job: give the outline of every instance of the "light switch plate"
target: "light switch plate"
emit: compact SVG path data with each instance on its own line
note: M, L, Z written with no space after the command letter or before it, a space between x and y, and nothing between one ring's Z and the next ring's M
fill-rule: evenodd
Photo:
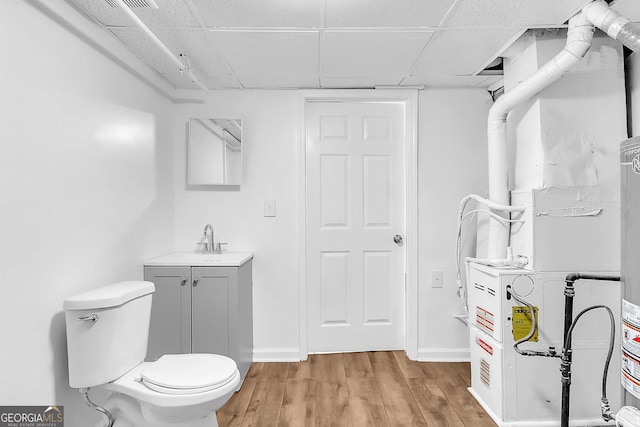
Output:
M433 272L432 270L432 280L431 287L434 288L442 288L443 286L443 271L438 271L434 270Z
M264 217L275 217L276 215L276 201L274 200L265 200L264 203Z

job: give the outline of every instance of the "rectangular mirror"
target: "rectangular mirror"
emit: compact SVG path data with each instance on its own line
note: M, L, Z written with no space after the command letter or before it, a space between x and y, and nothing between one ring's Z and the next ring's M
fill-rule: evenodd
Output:
M240 185L242 174L242 121L238 119L191 118L189 122L189 131L187 177L188 185Z

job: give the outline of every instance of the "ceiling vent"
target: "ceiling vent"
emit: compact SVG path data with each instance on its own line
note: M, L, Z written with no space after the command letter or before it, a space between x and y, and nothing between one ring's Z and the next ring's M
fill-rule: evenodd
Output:
M147 8L158 9L159 7L154 0L124 0L124 2L128 7L133 8ZM105 0L108 5L114 8L119 7L117 3L113 0Z

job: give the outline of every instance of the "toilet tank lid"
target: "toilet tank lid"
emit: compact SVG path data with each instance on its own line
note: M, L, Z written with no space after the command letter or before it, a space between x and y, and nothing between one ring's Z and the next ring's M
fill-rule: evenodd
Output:
M155 287L152 282L144 281L124 281L105 286L70 297L64 300L63 307L64 310L79 310L105 308L113 307L121 305L136 298L155 292Z

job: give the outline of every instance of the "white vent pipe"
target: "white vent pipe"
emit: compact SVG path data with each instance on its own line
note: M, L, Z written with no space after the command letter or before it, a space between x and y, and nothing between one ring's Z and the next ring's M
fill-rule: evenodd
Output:
M612 38L621 42L626 46L636 52L640 50L640 24L634 23L614 10L610 9L606 2L602 0L596 0L583 8L583 12L588 20Z
M116 3L129 17L147 36L177 67L179 71L189 77L191 81L203 90L209 90L191 71L190 66L183 64L179 57L173 54L171 51L144 23L131 9L125 2L124 0L112 0L112 2Z
M579 62L590 48L594 30L593 24L634 51L640 51L640 25L632 22L627 18L612 10L604 0L596 0L584 7L581 12L570 19L567 41L563 50L555 57L538 70L534 74L498 99L490 110L488 120L489 186L489 199L499 205L509 205L508 158L507 154L506 119L509 112L519 105L557 80L566 72ZM494 218L489 218L488 258L499 258L505 256L510 230Z
M530 98L560 78L564 73L577 64L590 48L594 30L593 25L588 21L583 13L579 13L570 19L567 41L563 50L539 69L535 73L499 98L490 109L488 119L489 193L489 199L499 205L510 205L509 190L506 121L508 113L523 102ZM505 258L509 235L509 227L502 224L494 218L489 218L488 258ZM507 215L499 211L503 215Z

